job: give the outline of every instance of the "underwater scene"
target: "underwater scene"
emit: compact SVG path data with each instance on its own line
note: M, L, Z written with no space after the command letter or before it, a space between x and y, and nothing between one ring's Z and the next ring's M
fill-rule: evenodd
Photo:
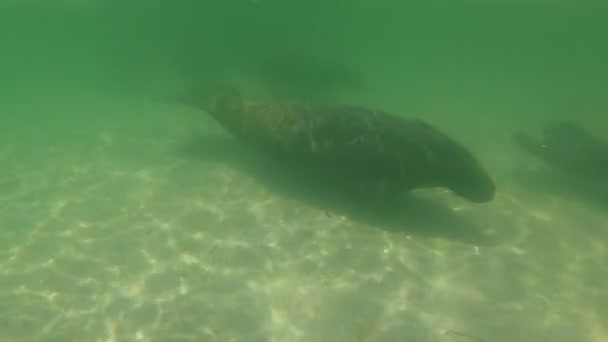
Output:
M117 342L121 341L314 342L608 342L608 3L592 0L196 0L0 0L0 341Z

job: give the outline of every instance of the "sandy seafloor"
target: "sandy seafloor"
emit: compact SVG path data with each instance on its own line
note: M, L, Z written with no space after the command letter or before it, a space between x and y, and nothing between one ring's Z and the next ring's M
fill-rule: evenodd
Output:
M484 132L487 141L471 146L494 176L499 188L495 201L483 205L469 203L441 190L422 191L406 196L400 208L370 209L354 200L331 195L325 186L316 188L267 169L272 165L252 157L201 112L183 107L144 101L106 101L104 105L70 107L65 118L52 118L62 111L56 108L44 122L39 121L45 106L38 106L37 120L24 118L12 128L4 124L0 163L0 341L412 341L417 342L608 341L608 297L605 286L608 272L608 214L601 202L583 200L584 193L547 191L516 179L516 165L541 166L508 146L506 127L490 127Z

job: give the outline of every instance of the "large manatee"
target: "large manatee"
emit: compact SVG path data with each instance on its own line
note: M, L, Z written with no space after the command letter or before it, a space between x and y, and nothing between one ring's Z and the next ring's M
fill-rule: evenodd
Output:
M416 119L407 119L380 111L352 105L321 104L298 101L266 101L250 100L235 92L221 92L214 96L195 99L191 97L185 101L206 111L226 129L241 141L286 160L301 161L335 171L357 182L381 182L390 193L398 193L418 188L445 187L455 194L473 202L488 202L495 196L495 183L475 157L462 145L427 123Z

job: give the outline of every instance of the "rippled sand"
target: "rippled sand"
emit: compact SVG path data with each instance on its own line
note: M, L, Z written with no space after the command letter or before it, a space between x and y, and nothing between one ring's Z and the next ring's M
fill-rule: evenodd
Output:
M604 293L608 270L608 217L601 203L571 193L557 193L529 185L511 169L519 164L486 153L488 166L496 175L499 191L495 200L482 206L468 203L440 190L422 191L404 197L403 202L391 208L372 208L357 199L330 192L327 186L281 170L269 170L270 164L249 153L204 116L185 108L140 103L93 110L42 134L14 135L0 147L0 341L489 341L608 341L608 296ZM192 122L200 120L200 130L192 133ZM69 133L58 136L68 126Z

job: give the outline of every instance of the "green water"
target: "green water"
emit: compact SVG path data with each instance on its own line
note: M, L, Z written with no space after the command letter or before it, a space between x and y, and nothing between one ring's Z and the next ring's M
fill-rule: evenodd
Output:
M515 129L537 132L540 124L562 118L581 124L598 137L608 140L608 64L608 7L599 1L491 0L445 1L319 0L129 1L0 1L0 341L487 341L608 341L608 299L604 284L608 276L608 204L601 188L587 188L542 176L546 166L514 147L509 138ZM308 91L337 102L359 104L427 121L466 145L486 167L497 183L498 193L491 203L473 204L440 190L420 191L405 199L402 207L367 211L355 201L291 175L281 174L247 152L204 112L166 100L170 93L226 77L257 89L252 71L260 60L278 51L323 57L357 74L357 86L325 92L323 82L296 73ZM521 170L539 170L541 177L525 181L519 175Z

